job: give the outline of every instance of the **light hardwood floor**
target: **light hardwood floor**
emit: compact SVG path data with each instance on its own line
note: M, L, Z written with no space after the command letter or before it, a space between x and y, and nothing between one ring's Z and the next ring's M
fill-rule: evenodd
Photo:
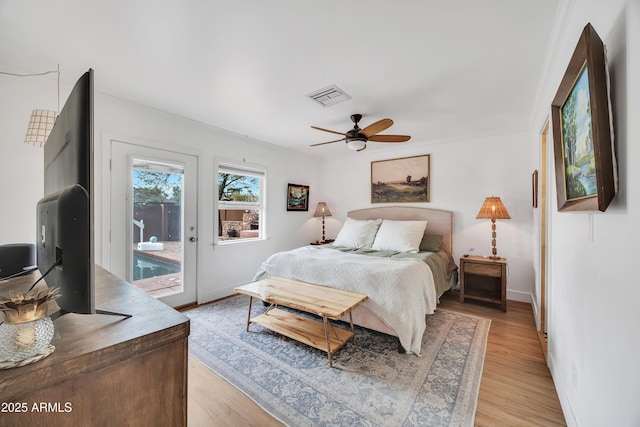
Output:
M440 307L492 319L475 419L476 426L557 426L566 425L551 375L545 363L536 331L532 310L530 304L508 301L507 312L476 302L459 303L457 292L450 292L441 299ZM188 426L195 427L282 426L279 422L271 417L245 395L190 356L188 387Z
M458 292L448 292L441 300L440 307L492 319L488 340L476 412L475 425L480 426L559 426L566 425L552 378L543 356L530 304L514 301L507 301L507 312L502 312L497 306L473 302L460 303Z

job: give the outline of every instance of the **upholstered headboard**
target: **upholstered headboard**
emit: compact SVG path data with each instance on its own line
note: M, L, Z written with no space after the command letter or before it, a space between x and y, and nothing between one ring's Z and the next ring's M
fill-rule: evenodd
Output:
M362 220L371 219L410 220L428 220L425 234L438 234L443 236L442 246L451 254L453 254L454 244L454 217L453 212L449 211L425 208L396 206L386 206L350 211L347 213L350 218Z

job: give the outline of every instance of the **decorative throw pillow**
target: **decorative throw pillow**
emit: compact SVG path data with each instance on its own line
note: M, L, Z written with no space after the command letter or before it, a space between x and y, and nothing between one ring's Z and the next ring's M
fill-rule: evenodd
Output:
M400 252L417 253L428 221L406 221L384 220L381 224L372 247L375 250L387 250Z
M443 235L429 234L425 234L423 237L419 247L420 251L437 252L440 248L443 239Z
M355 248L370 247L372 244L382 220L356 220L351 218L347 218L336 238L332 245L336 246L350 248Z

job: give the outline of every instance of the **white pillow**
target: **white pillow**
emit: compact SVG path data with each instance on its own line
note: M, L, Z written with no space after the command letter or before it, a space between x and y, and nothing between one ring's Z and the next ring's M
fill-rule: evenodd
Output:
M350 218L346 218L345 222L333 243L336 246L350 248L355 248L370 247L374 240L377 231L382 221L381 219L373 220L357 220Z
M415 253L419 252L419 247L426 229L427 221L404 221L384 220L381 225L377 233L373 244L372 249L377 250L387 250L401 252Z

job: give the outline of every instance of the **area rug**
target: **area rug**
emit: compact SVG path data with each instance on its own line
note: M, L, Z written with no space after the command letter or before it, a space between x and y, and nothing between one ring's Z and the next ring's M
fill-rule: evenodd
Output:
M428 317L420 356L402 354L397 351L398 341L394 337L357 327L355 338L333 356L333 369L329 368L326 353L276 334L254 324L246 331L249 297L238 296L185 312L191 320L190 354L240 390L273 416L288 426L464 426L473 424L490 320L440 309ZM252 316L265 310L263 305L254 301Z

